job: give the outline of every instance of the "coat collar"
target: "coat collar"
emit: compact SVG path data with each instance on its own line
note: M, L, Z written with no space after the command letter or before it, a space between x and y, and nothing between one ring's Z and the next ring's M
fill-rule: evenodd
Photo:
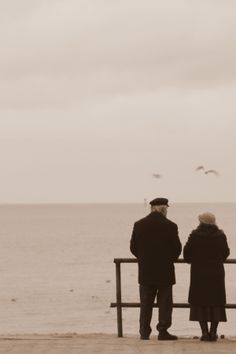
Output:
M151 213L147 215L147 218L158 219L166 220L167 219L162 213L155 211L151 212Z

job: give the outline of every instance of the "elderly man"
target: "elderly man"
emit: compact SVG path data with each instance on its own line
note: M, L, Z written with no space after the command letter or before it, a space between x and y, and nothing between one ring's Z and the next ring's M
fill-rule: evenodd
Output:
M150 325L152 316L153 306L156 296L159 308L159 320L156 327L159 332L158 340L175 340L177 337L168 333L167 329L171 326L173 301L172 292L172 287L175 282L175 275L174 264L181 252L181 244L179 238L177 225L173 222L167 219L168 199L164 198L156 198L150 202L151 208L151 213L135 223L130 243L130 251L137 257L138 263L138 275L141 307L140 310L140 339L148 339L152 330Z

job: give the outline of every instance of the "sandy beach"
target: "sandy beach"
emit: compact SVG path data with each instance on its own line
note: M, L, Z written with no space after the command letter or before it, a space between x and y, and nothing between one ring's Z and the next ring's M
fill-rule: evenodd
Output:
M76 335L78 334L64 334L62 335L57 334L53 335L31 335L9 336L0 336L0 354L56 354L102 354L108 354L112 353L121 354L131 354L135 353L156 354L180 354L184 353L193 354L197 353L201 350L202 354L209 353L216 353L226 354L235 352L236 346L236 338L232 337L221 339L217 342L212 343L200 342L199 339L194 339L191 337L180 337L178 341L170 342L163 342L157 341L155 335L148 341L142 341L136 336L129 336L122 338L118 338L114 335L98 334Z

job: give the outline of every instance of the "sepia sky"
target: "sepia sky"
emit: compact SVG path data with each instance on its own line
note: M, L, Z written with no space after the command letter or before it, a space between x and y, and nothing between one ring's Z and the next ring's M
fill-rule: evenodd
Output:
M47 203L138 202L158 196L166 196L173 202L236 202L236 165L235 161L236 143L236 3L232 0L48 0L0 0L0 160L1 166L0 203ZM194 171L198 164L219 171L219 176ZM162 179L153 178L153 173L161 173Z

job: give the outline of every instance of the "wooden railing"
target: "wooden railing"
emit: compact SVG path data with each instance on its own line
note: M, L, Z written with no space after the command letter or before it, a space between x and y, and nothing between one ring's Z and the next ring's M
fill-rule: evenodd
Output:
M138 308L140 307L140 303L128 302L122 302L122 296L121 273L121 263L137 263L137 259L135 258L115 258L114 261L116 268L116 302L112 302L109 307L116 308L117 308L117 329L118 337L123 337L123 333L122 312L122 308ZM173 306L175 308L188 308L190 307L188 303L174 303ZM231 303L233 304L227 304L226 303L225 308L232 309L236 309L236 303ZM229 264L236 264L236 259L229 259L224 262L224 263ZM174 263L186 263L183 259L179 259ZM158 303L154 303L153 307L158 307Z

